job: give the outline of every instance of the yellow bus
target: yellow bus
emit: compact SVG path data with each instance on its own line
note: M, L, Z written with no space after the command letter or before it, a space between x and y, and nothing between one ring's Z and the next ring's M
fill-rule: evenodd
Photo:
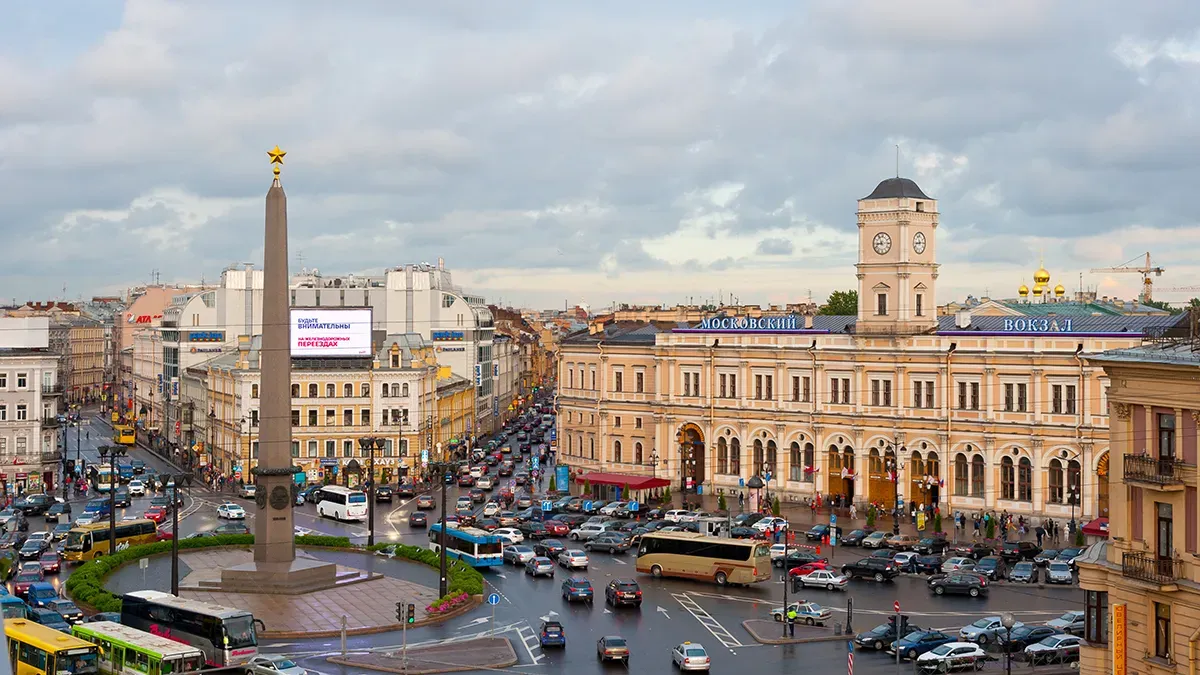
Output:
M63 555L67 562L86 562L110 553L109 523L106 517L102 522L74 527L66 535ZM153 520L145 519L116 522L116 550L121 551L133 546L155 542L157 538L157 526Z
M756 540L706 536L691 532L654 532L644 534L639 542L636 566L637 571L659 577L675 577L715 582L719 585L734 584L748 584L766 581L771 578L770 550L768 544Z
M130 446L135 445L136 441L135 429L129 425L121 425L119 424L114 427L113 439L114 443Z
M89 642L25 619L6 619L5 626L9 656L12 663L14 675L90 675L98 673L98 648Z

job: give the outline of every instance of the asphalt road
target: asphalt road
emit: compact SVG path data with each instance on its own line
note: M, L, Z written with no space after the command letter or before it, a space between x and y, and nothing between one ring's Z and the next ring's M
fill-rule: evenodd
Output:
M709 650L714 673L750 666L757 673L794 672L797 658L826 672L846 672L846 643L836 642L788 646L766 646L757 644L740 624L746 619L768 619L771 608L782 605L784 586L778 579L747 588L723 588L708 584L676 580L659 580L635 574L633 554L615 555L596 552L587 571L557 570L555 578L528 578L519 568L507 567L485 571L486 592L499 594L500 602L494 608L487 605L443 625L414 629L407 634L389 633L348 639L348 649L400 648L406 637L410 646L454 642L493 632L511 638L521 662L509 672L548 673L552 672L593 673L625 671L620 665L600 665L595 658L595 641L605 635L621 635L631 643L631 672L668 672L671 646L684 641L700 642ZM1045 587L996 583L987 598L937 597L929 593L922 578L903 576L891 582L852 581L847 592L808 589L801 597L831 607L835 622L845 624L847 597L854 598L853 629L861 632L886 621L895 601L919 625L954 630L980 617L1011 611L1025 623L1043 622L1072 609L1082 609L1082 594L1077 587ZM416 508L414 499L399 499L376 506L377 540L426 545L426 529L409 529L406 517ZM339 650L338 639L264 641L262 651L287 654L318 673L350 673L347 669L328 663L324 657ZM185 498L180 535L217 526L216 505L228 497L195 487ZM363 542L368 534L364 523L341 523L316 517L313 504L295 508L295 525L321 533L344 535ZM635 578L644 591L641 609L605 607L602 588L613 578ZM594 604L566 603L560 596L560 583L571 574L589 578L600 600ZM537 644L535 631L544 617L562 621L568 637L568 648L544 650ZM882 654L858 651L855 669L858 673L895 673L895 665ZM410 565L379 559L376 569L434 586L437 575L421 569L415 577ZM90 461L98 460L97 446L108 443L108 427L93 421L91 437L82 439L83 455ZM131 452L161 472L170 467L143 449ZM862 556L857 549L838 549L831 559L837 565ZM148 497L117 513L140 514L148 505ZM462 491L452 486L447 497L451 506ZM441 510L430 512L431 523ZM249 509L250 502L234 499ZM40 518L30 520L36 530Z

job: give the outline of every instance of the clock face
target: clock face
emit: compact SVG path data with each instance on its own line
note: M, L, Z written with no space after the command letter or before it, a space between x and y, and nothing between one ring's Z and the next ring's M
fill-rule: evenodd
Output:
M926 248L926 236L921 232L919 232L914 235L913 246L914 251L918 254L923 254Z
M882 255L887 253L891 247L891 239L889 235L881 232L876 235L873 240L873 247L876 253Z

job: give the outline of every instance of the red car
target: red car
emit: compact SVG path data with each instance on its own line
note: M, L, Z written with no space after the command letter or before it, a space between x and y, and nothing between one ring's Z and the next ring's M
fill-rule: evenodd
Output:
M60 572L61 568L61 558L57 552L46 552L41 555L39 562L43 574Z
M163 528L156 529L156 541L168 541L173 539L173 535L171 531L167 529Z
M160 506L152 506L144 512L144 517L151 520L157 524L160 524L164 522L167 515L167 508Z
M830 564L823 562L812 562L792 568L789 572L789 576L804 576L814 571L823 570L829 571L834 569Z
M565 536L569 534L570 528L566 523L556 520L547 520L542 522L548 532L555 536Z

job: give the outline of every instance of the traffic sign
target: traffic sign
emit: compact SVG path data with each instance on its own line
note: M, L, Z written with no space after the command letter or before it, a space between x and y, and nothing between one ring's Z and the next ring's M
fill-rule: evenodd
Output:
M500 601L500 597L498 593L493 593L488 596L487 601L489 605L497 605Z
M586 513L592 511L593 507L593 502L590 500L588 500L583 503L583 509Z
M540 467L540 458L535 455L532 459L532 469L537 471Z
M830 518L830 524L831 526L835 526L837 522L837 518L836 514L831 513Z
M636 501L630 501L627 508L631 512L637 512L640 507L639 503Z
M541 510L545 512L552 511L553 507L553 502L549 500L543 500L541 506L542 506Z
M739 487L745 487L745 479L743 478L739 478L738 483Z
M900 603L896 600L893 605L894 610L897 614L901 611Z

